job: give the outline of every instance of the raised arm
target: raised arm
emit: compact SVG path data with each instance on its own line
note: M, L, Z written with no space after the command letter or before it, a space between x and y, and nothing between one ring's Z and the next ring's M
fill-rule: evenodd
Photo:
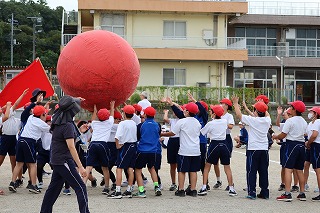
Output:
M114 116L115 107L114 109L115 101L111 101L110 104L110 114L113 118Z
M232 99L235 111L236 116L240 119L241 122L242 119L242 115L238 101L239 101L239 98L237 96L233 96Z
M23 92L15 102L12 107L12 111L14 111L20 103L21 101L28 92L29 90L29 88L28 88L23 91Z
M164 116L163 117L163 121L166 123L170 123L170 121L168 115L169 111L170 110L166 109L164 111L163 109Z
M94 110L92 114L91 120L94 121L92 120L97 120L97 108L95 104L94 106Z
M10 109L12 105L12 102L7 102L6 105L6 110L4 116L2 118L2 122L5 122L9 117L10 113Z
M277 109L277 115L276 122L276 126L280 127L280 121L281 123L280 118L283 112L283 110L281 106L278 106Z
M253 112L249 110L244 100L242 103L242 104L244 108L249 115L254 116Z

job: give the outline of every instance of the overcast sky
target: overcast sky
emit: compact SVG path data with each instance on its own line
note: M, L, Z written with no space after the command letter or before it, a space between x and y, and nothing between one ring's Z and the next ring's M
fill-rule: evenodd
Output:
M48 5L52 8L56 8L58 6L62 6L68 11L75 10L79 9L76 7L78 7L77 0L47 0ZM299 2L303 3L312 2L320 2L320 0L278 0L280 2L282 1L289 2ZM272 2L278 1L276 0L247 0L250 1L263 1L265 2L270 1L274 1Z

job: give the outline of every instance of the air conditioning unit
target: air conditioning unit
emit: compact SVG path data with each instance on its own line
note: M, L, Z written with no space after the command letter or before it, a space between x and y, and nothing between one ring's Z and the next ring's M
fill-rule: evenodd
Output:
M280 57L289 57L289 42L278 42L277 49L277 56Z
M296 29L292 28L288 28L286 31L286 39L295 39L296 37Z

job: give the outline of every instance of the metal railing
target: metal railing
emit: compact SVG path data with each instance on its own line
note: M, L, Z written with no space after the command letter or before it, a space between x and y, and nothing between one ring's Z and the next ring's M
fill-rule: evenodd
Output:
M63 41L62 45L65 46L66 46L69 41L78 34L63 34Z
M287 46L289 47L283 46L269 46L251 45L247 45L248 52L248 56L273 56L294 57L320 57L320 47L316 47L296 46Z
M303 1L299 2L295 2L273 1L248 1L249 9L248 13L251 14L259 14L280 15L295 15L316 16L320 16L320 2L308 2L308 0L306 0L306 2Z
M78 25L78 11L65 11L64 14L64 19L63 21L64 25Z

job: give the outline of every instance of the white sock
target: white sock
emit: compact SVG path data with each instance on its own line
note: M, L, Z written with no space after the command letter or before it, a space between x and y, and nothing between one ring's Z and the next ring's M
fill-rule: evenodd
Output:
M201 189L201 190L205 190L206 189L206 185L203 185Z
M217 177L217 181L221 182L220 177Z
M127 187L127 191L130 192L131 192L132 188L129 184Z
M121 186L116 186L116 192L121 192Z
M231 191L235 191L234 188L234 186L229 186L229 190Z

